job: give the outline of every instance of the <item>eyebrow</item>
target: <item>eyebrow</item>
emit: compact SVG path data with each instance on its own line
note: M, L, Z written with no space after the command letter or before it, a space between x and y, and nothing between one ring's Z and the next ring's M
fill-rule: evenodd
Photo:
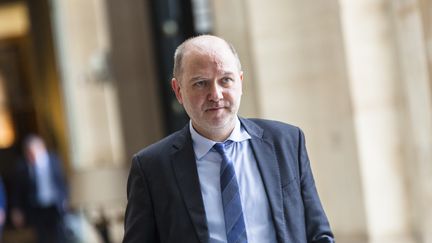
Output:
M208 77L200 75L196 75L198 76L193 77L188 81L192 82L198 80L205 80L209 79ZM234 75L234 72L228 71L225 72L221 75L224 76L230 76Z
M193 81L205 79L209 79L203 76L196 76L192 78L188 81Z
M228 71L227 71L223 73L223 76L230 75L234 75L234 72Z

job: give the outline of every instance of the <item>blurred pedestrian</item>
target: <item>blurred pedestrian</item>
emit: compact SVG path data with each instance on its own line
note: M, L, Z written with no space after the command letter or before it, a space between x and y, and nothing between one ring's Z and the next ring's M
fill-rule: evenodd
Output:
M68 192L60 160L54 153L48 151L43 140L38 136L32 135L26 138L24 145L24 150L25 154L22 160L18 162L16 181L12 201L11 219L14 226L19 228L27 225L33 227L35 231L38 243L61 243L65 242L65 233L63 225L63 217L67 207Z

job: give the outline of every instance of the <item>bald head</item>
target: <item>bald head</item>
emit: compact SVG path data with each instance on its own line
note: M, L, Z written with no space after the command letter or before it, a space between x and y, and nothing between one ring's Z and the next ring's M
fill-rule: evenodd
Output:
M199 52L211 52L215 50L219 47L223 46L223 48L227 48L232 53L236 60L238 65L238 70L241 71L241 64L237 53L233 46L229 43L223 39L219 37L210 35L201 35L199 36L190 38L185 41L180 45L177 48L174 55L174 60L173 77L177 79L181 76L182 70L183 59L185 55L192 51Z

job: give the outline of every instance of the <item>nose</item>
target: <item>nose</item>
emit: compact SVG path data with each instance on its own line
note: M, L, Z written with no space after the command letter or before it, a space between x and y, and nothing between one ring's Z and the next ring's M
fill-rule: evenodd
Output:
M223 89L218 83L218 82L215 81L214 83L213 81L209 88L209 100L213 101L217 101L216 102L222 99L223 97L222 93Z

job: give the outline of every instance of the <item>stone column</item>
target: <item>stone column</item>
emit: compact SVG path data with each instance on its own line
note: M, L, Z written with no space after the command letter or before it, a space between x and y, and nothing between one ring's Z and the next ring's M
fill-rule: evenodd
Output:
M111 62L111 44L110 35L107 23L105 0L71 0L59 1L51 0L56 47L61 74L63 94L66 106L66 111L72 167L70 184L71 188L71 206L87 213L91 221L95 221L91 215L102 213L108 218L111 238L114 242L120 242L123 233L122 223L117 220L124 214L124 207L126 200L125 192L129 158L125 158L125 146L119 107L118 88L121 84L121 79L118 83L112 72ZM88 238L90 234L83 232L83 237Z
M110 45L105 16L105 2L101 0L70 0L66 1L52 1L55 41L61 73L63 91L65 99L70 141L70 148L73 168L77 170L106 166L122 166L125 160L122 135L118 112L118 103L114 81L110 73L108 61L110 50Z
M409 220L408 201L404 165L405 147L408 143L403 136L402 118L406 116L398 60L398 56L395 39L396 35L392 15L391 2L386 0L364 0L360 1L340 0L342 25L344 30L347 61L350 79L349 80L352 99L360 165L365 203L368 232L371 243L405 243L412 242L411 233L411 225Z
M404 134L407 144L406 149L407 153L405 159L406 163L405 168L409 176L409 195L411 210L411 220L413 224L414 232L419 242L426 243L432 242L432 129L432 104L430 62L432 52L428 51L428 42L430 51L431 49L430 13L430 8L422 8L428 5L431 6L432 1L400 0L394 0L392 3L397 34L398 51L400 63L400 71L402 79L405 100L407 108L407 115L404 120L405 124Z

